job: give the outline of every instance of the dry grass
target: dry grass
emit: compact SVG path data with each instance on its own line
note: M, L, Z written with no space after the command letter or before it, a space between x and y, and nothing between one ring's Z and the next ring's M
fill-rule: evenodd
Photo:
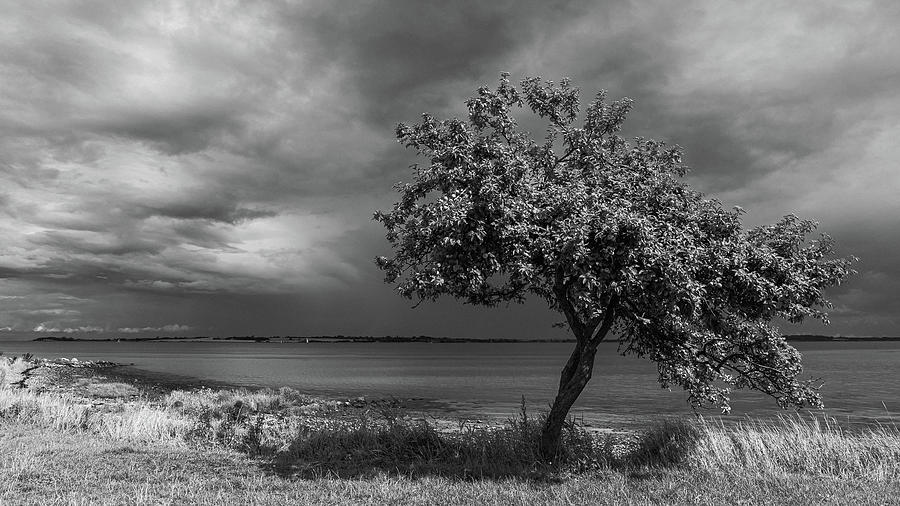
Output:
M82 389L85 395L92 398L103 399L112 399L137 397L141 395L140 390L134 386L126 383L118 382L99 383L86 379L81 379L74 387Z
M880 426L850 432L827 420L816 419L787 418L772 422L752 422L729 428L711 423L697 424L697 443L685 460L691 467L719 472L742 473L773 476L796 474L828 476L841 478L900 479L900 431L894 426Z
M69 397L55 394L38 394L22 389L0 388L0 422L17 423L66 432L90 432L115 438L145 441L181 440L191 427L191 422L174 414L157 409L145 404L125 406L113 411L101 410L89 405L79 403Z
M739 475L714 475L675 467L659 473L641 474L608 471L563 477L549 482L516 478L481 480L465 480L436 476L414 478L386 473L359 479L326 478L298 479L274 474L236 451L215 447L194 447L178 444L137 444L84 433L76 434L5 423L0 435L0 504L250 504L269 505L292 504L364 505L399 504L434 505L633 505L672 504L683 505L764 504L818 505L827 504L879 505L896 503L900 493L900 482L889 480L838 479L795 474L774 478Z
M0 355L0 388L8 387L22 380L24 371L33 365L30 361L22 357L7 357Z
M205 388L190 391L176 390L167 395L162 402L165 407L195 416L207 411L218 411L223 412L239 402L249 410L268 413L284 411L299 410L312 404L317 408L319 404L315 398L304 395L293 389L285 387L278 390L268 389L263 389L252 391L244 389L226 390L216 390Z

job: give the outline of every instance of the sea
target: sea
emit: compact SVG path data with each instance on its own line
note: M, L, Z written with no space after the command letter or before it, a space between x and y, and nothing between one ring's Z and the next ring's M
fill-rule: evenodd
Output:
M48 358L63 357L124 363L139 372L184 381L201 380L243 387L289 387L308 394L342 398L396 398L440 416L466 420L494 420L517 416L523 403L531 414L548 408L573 343L379 343L301 342L277 343L164 341L160 342L0 342L0 351L7 355L31 354ZM829 419L843 425L893 424L900 421L900 342L793 342L803 355L804 377L820 379L825 411L780 410L773 399L757 392L736 391L732 398L732 412L721 420L732 422L779 417L808 416ZM681 388L661 389L655 365L648 360L617 354L617 342L601 344L592 379L570 414L588 426L628 429L658 418L698 415L718 420L719 410L693 410Z

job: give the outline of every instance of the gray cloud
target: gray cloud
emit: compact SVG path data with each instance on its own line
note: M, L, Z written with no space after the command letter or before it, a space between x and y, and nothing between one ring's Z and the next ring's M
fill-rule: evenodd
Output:
M155 254L160 252L163 246L153 242L138 240L129 240L118 237L102 236L88 238L78 232L70 231L47 231L33 237L29 238L29 242L38 247L48 247L73 253L96 255L110 255L114 256L131 255L140 253Z
M195 106L190 110L130 111L121 111L121 117L109 117L82 125L99 134L127 137L146 142L164 154L173 155L197 152L209 148L215 141L236 129L241 128L229 103L214 103Z
M157 216L187 220L204 220L225 223L233 225L246 221L261 218L273 217L277 214L273 211L238 207L234 200L230 201L226 200L229 196L225 195L209 201L176 202L168 204L158 205L148 204L144 209L146 216Z
M299 43L314 48L313 59L320 64L339 66L349 79L343 82L343 92L361 95L362 111L376 124L389 127L412 114L447 107L449 101L470 90L458 88L459 83L479 82L489 76L492 80L505 60L514 60L523 46L529 46L552 35L585 11L589 2L564 2L558 1L433 3L406 0L387 3L365 2L337 8L329 1L316 2L285 13L285 17L298 28L295 32Z
M0 235L0 329L123 332L186 325L200 333L419 333L473 335L550 335L553 318L534 304L499 314L446 301L413 311L385 285L370 259L388 247L370 211L391 205L391 184L407 177L412 155L393 142L393 126L425 113L464 116L463 100L478 86L494 84L499 72L573 78L587 100L600 88L637 100L626 133L659 137L685 146L693 184L728 204L747 207L750 225L793 212L819 219L845 252L860 255L860 276L835 291L834 333L897 333L895 292L900 288L900 267L888 252L897 250L900 180L896 167L900 125L900 63L896 54L900 7L873 2L722 5L710 2L415 2L131 3L106 1L49 6L41 3L9 3L0 31Z

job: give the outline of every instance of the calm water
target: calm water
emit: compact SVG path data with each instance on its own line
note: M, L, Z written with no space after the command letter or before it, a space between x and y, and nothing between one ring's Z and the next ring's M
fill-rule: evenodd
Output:
M448 344L390 343L307 343L162 342L152 343L76 342L0 342L0 350L8 354L32 353L45 357L72 357L128 363L145 370L251 386L292 387L305 392L325 395L418 398L437 402L458 416L505 417L516 413L522 394L532 408L544 408L553 398L559 375L572 345L567 343L522 343L506 344L472 343ZM900 383L895 376L900 369L900 342L822 343L796 343L803 355L807 375L824 379L823 395L829 414L845 422L900 421ZM616 343L604 343L598 356L594 377L572 412L588 421L613 426L626 426L659 415L690 414L685 393L679 389L663 390L657 384L655 366L647 361L615 354ZM739 392L733 398L733 417L770 416L786 413L777 409L773 400L757 393Z

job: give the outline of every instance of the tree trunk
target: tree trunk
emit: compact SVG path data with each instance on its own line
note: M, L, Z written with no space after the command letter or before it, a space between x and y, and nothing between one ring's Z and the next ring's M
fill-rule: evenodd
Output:
M540 445L540 454L545 461L552 461L558 453L561 434L562 429L569 411L591 378L597 348L579 341L562 372L558 393L542 429Z

